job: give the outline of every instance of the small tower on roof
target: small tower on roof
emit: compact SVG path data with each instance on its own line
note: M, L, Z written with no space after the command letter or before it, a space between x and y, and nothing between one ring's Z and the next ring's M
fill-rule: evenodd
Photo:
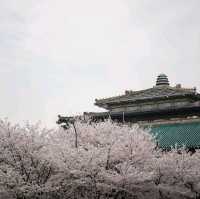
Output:
M169 81L167 75L163 74L159 74L161 75L158 75L156 82L156 86L169 86Z

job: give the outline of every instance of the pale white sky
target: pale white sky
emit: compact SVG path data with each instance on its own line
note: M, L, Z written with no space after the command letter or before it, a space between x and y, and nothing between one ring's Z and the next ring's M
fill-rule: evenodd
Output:
M41 120L46 126L54 126L58 114L67 115L81 113L85 111L101 111L93 105L95 98L109 97L115 95L121 94L127 89L138 90L151 87L155 84L156 76L160 73L166 73L172 85L179 83L186 87L200 86L199 76L200 72L200 0L194 0L67 0L0 0L0 89L1 93L0 114L1 119L7 117L10 121L22 123L27 120L34 122Z

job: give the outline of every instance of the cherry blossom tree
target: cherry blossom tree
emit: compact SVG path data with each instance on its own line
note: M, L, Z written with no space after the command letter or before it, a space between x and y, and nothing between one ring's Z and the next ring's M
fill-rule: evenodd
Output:
M46 137L49 132L44 129L40 129L38 124L34 125L30 125L28 124L23 128L18 125L13 126L7 121L2 121L1 119L0 124L0 176L1 174L0 180L1 186L17 195L19 194L23 194L24 190L22 189L33 189L38 186L45 184L52 174L53 170L53 164L49 162L45 156L46 148Z
M111 197L116 198L120 197L129 198L164 198L166 194L171 193L171 198L182 198L186 197L195 198L199 198L200 188L200 173L199 169L200 161L200 153L198 149L194 154L188 153L184 147L180 149L176 148L169 151L165 152L157 148L154 139L148 130L141 129L138 125L134 125L118 124L110 120L97 123L77 119L65 129L61 127L57 129L49 130L41 128L40 124L31 125L27 123L26 126L12 125L6 120L0 120L0 188L9 193L15 198L73 198L106 198Z

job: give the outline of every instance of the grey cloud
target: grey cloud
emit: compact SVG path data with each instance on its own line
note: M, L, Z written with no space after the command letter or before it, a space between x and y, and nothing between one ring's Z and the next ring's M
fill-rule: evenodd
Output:
M196 86L200 88L199 78L200 70L200 36L200 17L199 10L200 2L196 0L153 1L143 0L105 0L99 1L93 0L77 1L62 0L55 1L51 0L34 1L30 0L7 0L0 0L0 51L1 101L0 106L1 110L0 117L8 117L13 121L20 122L27 119L33 121L42 120L45 124L54 125L56 115L60 113L73 114L87 111L100 110L93 106L94 98L98 98L120 94L126 89L138 90L154 86L157 73L163 72L167 74L172 84L179 83L189 87Z

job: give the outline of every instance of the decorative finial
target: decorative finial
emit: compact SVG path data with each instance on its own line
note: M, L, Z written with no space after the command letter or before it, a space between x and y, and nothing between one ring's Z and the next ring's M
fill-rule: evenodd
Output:
M169 86L169 83L168 78L165 74L162 74L158 75L156 82L156 86L160 86L165 85Z

